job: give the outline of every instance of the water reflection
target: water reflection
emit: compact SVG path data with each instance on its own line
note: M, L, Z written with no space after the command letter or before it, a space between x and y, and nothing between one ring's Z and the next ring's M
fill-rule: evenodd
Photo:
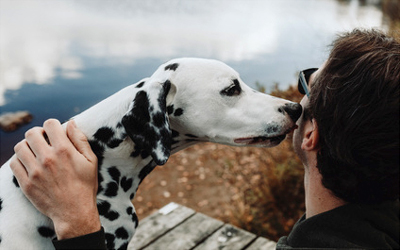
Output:
M84 67L82 57L86 57L110 60L112 64L121 63L133 63L140 58L157 58L164 60L185 55L216 58L228 62L232 61L236 62L254 60L271 55L279 58L300 55L314 48L320 50L310 55L316 57L332 35L339 30L350 29L358 25L380 27L382 18L380 11L373 6L362 6L356 1L351 1L347 4L341 4L335 1L288 0L280 1L206 1L164 1L68 1L23 1L17 0L7 1L1 0L1 39L0 43L2 72L1 76L0 105L5 103L4 95L5 89L16 89L26 82L41 84L52 82L57 73L66 78L79 78Z
M337 32L359 27L384 27L381 9L376 7L376 1L370 0L363 4L356 0L343 1L325 0L201 0L194 1L174 0L119 1L97 0L61 0L57 1L43 0L24 1L20 0L0 0L0 7L0 107L2 111L29 110L36 116L33 125L40 125L44 119L51 117L65 119L126 85L148 76L160 63L175 57L189 56L215 58L226 62L240 72L244 81L251 85L258 81L268 87L277 81L284 87L295 82L295 73L300 69L320 65L327 56L327 46ZM1 160L8 156L16 137L23 137L20 131L18 136L1 133Z

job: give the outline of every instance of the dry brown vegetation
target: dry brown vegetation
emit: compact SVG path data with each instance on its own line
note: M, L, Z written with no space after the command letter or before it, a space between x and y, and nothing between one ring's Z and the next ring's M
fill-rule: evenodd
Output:
M245 229L273 240L289 233L293 225L304 212L303 166L293 151L290 137L277 147L273 148L238 148L208 143L199 144L184 150L172 156L166 165L157 167L142 183L134 200L134 204L141 219L172 201L189 207L195 210ZM276 86L270 94L291 100L299 101L301 97L295 88L291 86L287 91L282 91Z

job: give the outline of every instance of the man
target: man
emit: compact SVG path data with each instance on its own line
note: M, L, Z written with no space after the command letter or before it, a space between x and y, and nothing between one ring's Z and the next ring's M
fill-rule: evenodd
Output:
M299 89L304 93L309 92L309 97L305 96L301 101L304 111L298 123L299 129L294 132L293 140L294 148L305 167L306 214L299 220L288 237L284 237L279 240L277 248L283 249L287 247L350 248L358 247L383 249L399 248L399 97L400 71L400 43L376 31L365 32L357 30L339 37L334 43L330 56L321 68L311 75L309 86L305 86L306 78L299 82ZM304 75L309 75L316 70L310 69Z
M293 247L304 248L308 247L315 248L333 247L340 248L399 248L399 88L400 76L400 42L377 31L365 31L355 30L340 37L334 42L332 51L326 63L318 71L309 70L301 74L299 90L306 95L301 102L305 112L298 122L299 127L294 134L294 147L305 167L306 213L296 224L289 236L281 238L276 246L279 250ZM83 134L75 127L73 122L69 123L65 134L56 120L46 121L43 128L36 128L27 132L26 139L15 147L16 154L11 165L23 191L38 209L53 220L58 240L54 244L59 248L68 248L106 247L93 244L104 241L104 236L99 222L95 203L97 162ZM49 145L44 135L48 136Z

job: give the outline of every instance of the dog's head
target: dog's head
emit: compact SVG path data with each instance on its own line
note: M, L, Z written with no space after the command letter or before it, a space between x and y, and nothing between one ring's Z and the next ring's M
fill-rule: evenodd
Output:
M258 92L247 86L240 78L238 73L224 63L213 60L190 58L181 58L169 62L159 67L157 71L144 82L137 84L138 91L128 111L121 122L132 140L140 147L148 151L158 165L165 163L169 156L171 148L171 127L180 133L190 135L198 141L209 141L236 146L252 146L269 147L277 145L285 138L286 134L294 129L296 120L300 117L302 110L301 105Z

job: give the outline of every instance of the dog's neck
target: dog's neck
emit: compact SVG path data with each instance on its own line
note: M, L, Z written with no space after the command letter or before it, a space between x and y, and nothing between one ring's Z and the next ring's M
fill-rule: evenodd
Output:
M113 95L77 116L73 118L82 131L86 134L90 143L91 147L98 159L98 173L99 183L98 193L107 197L113 197L117 192L119 197L122 193L132 199L134 196L139 185L147 175L154 169L156 165L152 160L152 156L145 150L138 148L128 135L122 123L122 118L126 113L133 97L124 94L125 92L134 93L140 90L134 86L130 86L125 89ZM175 153L202 140L201 139L189 133L181 133L182 130L174 121L177 112L172 113L168 112L170 122L171 138L171 154ZM113 108L112 103L121 103L118 109ZM113 114L106 116L99 114L99 110L105 113ZM124 192L118 190L123 188ZM167 110L172 112L171 109Z
M156 166L148 152L137 147L126 134L122 127L118 126L112 129L102 127L93 135L92 140L89 139L92 149L98 158L98 163L99 167L98 172L98 195L103 199L112 198L118 195L118 197L123 196L130 200L133 199L140 184L143 180ZM172 132L171 155L183 149L202 141L199 137L186 133L180 133L172 128L171 129Z
M201 142L203 141L198 137L189 133L180 133L176 130L172 128L171 129L172 133L171 154L173 154L188 147Z

